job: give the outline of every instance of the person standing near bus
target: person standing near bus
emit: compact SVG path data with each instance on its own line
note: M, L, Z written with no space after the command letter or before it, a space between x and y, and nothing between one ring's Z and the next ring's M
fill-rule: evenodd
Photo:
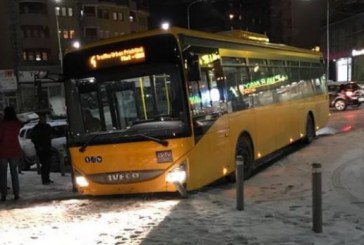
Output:
M43 185L48 185L54 182L50 178L51 158L52 156L51 143L52 127L46 121L46 115L42 113L39 117L39 122L34 127L31 133L31 139L35 147L38 158L41 165L41 177Z
M0 181L1 201L5 201L7 194L7 168L9 163L13 190L14 200L19 200L19 183L18 170L19 162L22 156L22 152L18 138L19 132L22 124L18 119L15 111L13 107L6 107L4 110L4 116L0 123Z

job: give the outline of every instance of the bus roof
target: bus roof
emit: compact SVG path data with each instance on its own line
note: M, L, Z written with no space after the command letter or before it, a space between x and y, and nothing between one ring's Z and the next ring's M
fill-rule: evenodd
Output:
M218 41L229 42L237 44L243 44L252 46L269 48L279 50L283 50L308 54L316 56L323 56L320 52L310 50L287 45L284 44L272 43L265 41L266 36L262 34L240 31L245 34L236 35L236 31L232 35L232 32L226 32L212 33L193 30L186 29L177 27L172 27L166 30L162 29L155 29L142 32L133 33L125 35L107 39L97 41L84 45L80 50L84 50L102 45L106 45L128 40L136 39L168 33L177 37L181 35L196 38L200 38L213 40ZM257 37L264 41L253 41L258 39L252 38L246 37L250 35ZM67 52L70 53L77 50L74 49Z

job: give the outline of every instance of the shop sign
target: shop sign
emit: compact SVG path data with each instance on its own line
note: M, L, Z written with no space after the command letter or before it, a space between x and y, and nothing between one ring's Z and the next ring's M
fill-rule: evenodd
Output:
M0 70L0 90L1 92L17 90L17 82L14 70L10 69L8 70Z

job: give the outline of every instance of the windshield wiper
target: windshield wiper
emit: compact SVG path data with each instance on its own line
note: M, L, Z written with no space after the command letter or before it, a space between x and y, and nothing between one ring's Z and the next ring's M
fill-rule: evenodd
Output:
M136 134L129 136L130 135L125 135L121 136L124 138L126 137L139 136L149 140L153 141L162 145L163 146L168 146L168 144L169 144L167 140L162 140L154 137L148 136L144 134ZM94 135L79 148L79 152L84 152L89 145L89 144L93 142L95 138L96 138L99 136L107 135L111 133L105 133L103 134L96 134Z
M162 140L154 137L148 136L144 134L135 134L136 136L140 136L146 139L148 139L157 143L161 144L163 146L168 146L168 144L169 144L167 140Z
M84 152L89 144L96 138L101 135L107 135L105 134L96 134L94 135L79 148L79 152Z

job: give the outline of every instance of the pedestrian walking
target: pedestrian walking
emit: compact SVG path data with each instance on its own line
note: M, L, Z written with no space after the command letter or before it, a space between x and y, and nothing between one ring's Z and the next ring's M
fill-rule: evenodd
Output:
M13 107L6 107L4 110L4 114L3 118L0 122L0 181L1 201L5 201L7 196L8 187L7 186L7 172L8 164L10 167L10 172L11 178L14 197L14 201L19 199L19 181L18 172L19 162L22 156L22 152L18 138L19 132L22 124L18 119L15 111Z
M38 159L41 165L41 177L43 185L48 185L54 182L50 178L50 172L52 155L51 142L52 128L46 121L46 116L47 115L43 114L39 116L39 121L34 127L31 133L31 139L35 147Z

